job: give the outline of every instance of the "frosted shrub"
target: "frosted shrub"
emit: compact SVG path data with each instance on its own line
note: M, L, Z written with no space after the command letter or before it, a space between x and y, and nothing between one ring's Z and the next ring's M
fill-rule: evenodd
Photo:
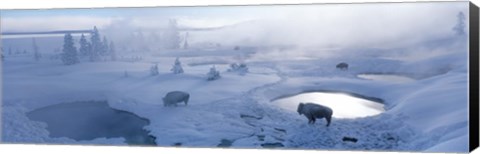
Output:
M171 71L175 74L179 74L184 72L178 57L177 57L173 66L171 69Z
M230 65L230 69L227 70L230 72L237 72L242 75L246 74L248 71L248 66L247 68L246 64L242 63L238 64L236 63L234 63Z
M150 68L150 74L153 76L155 76L159 74L158 67L158 65L156 64Z
M219 71L216 70L215 66L213 66L207 74L207 80L210 81L218 79L221 77Z

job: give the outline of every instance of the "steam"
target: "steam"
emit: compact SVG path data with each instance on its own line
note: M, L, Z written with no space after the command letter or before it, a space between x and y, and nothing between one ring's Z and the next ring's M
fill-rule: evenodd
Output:
M159 37L164 33L170 19L175 19L178 23L178 28L205 28L218 28L218 29L189 32L189 43L193 45L207 42L220 44L224 46L290 46L327 48L334 47L393 48L417 43L434 38L447 37L453 35L452 28L456 23L456 16L458 12L468 10L468 2L441 2L437 3L386 3L352 4L297 5L265 6L234 6L208 7L190 7L147 9L142 14L142 9L126 10L129 14L112 15L123 10L119 8L110 16L76 16L54 15L47 17L8 17L8 11L2 20L2 31L27 31L69 29L89 29L95 25L99 28L102 33L120 44L127 44L135 41L134 35L141 34L152 38ZM152 43L159 41L151 40L145 46L156 46ZM186 31L180 31L181 36Z

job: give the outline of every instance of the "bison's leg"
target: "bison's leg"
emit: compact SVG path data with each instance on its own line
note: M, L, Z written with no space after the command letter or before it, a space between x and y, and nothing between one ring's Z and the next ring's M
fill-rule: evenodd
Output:
M312 121L312 117L306 114L304 115L306 116L308 120L308 124L311 124L313 120Z
M327 116L326 118L327 124L326 126L328 127L330 124L331 120L331 116Z
M314 124L315 122L315 117L313 115L309 115L308 119L309 117L309 124Z

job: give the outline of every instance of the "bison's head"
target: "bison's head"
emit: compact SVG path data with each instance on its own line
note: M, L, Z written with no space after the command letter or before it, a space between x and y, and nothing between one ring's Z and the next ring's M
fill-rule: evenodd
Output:
M299 115L303 115L302 114L303 105L305 104L301 103L300 103L297 108L297 113L298 111Z

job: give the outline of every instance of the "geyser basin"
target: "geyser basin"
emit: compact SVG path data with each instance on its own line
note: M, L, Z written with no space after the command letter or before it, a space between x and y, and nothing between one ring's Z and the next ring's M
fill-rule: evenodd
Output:
M296 112L298 104L301 102L309 102L323 105L332 108L333 112L333 117L338 118L356 118L376 115L381 113L385 111L383 107L384 105L380 103L369 100L340 93L314 92L308 92L292 96L278 99L277 99L272 102L282 108L292 112Z
M150 123L148 120L140 117L132 113L111 108L106 101L88 101L86 102L65 103L44 107L30 112L26 115L32 120L44 122L48 125L47 129L50 133L50 137L66 137L74 139L78 141L83 140L91 140L102 137L109 138L124 137L127 144L136 145L156 145L155 142L154 137L149 135L147 131L142 128Z

